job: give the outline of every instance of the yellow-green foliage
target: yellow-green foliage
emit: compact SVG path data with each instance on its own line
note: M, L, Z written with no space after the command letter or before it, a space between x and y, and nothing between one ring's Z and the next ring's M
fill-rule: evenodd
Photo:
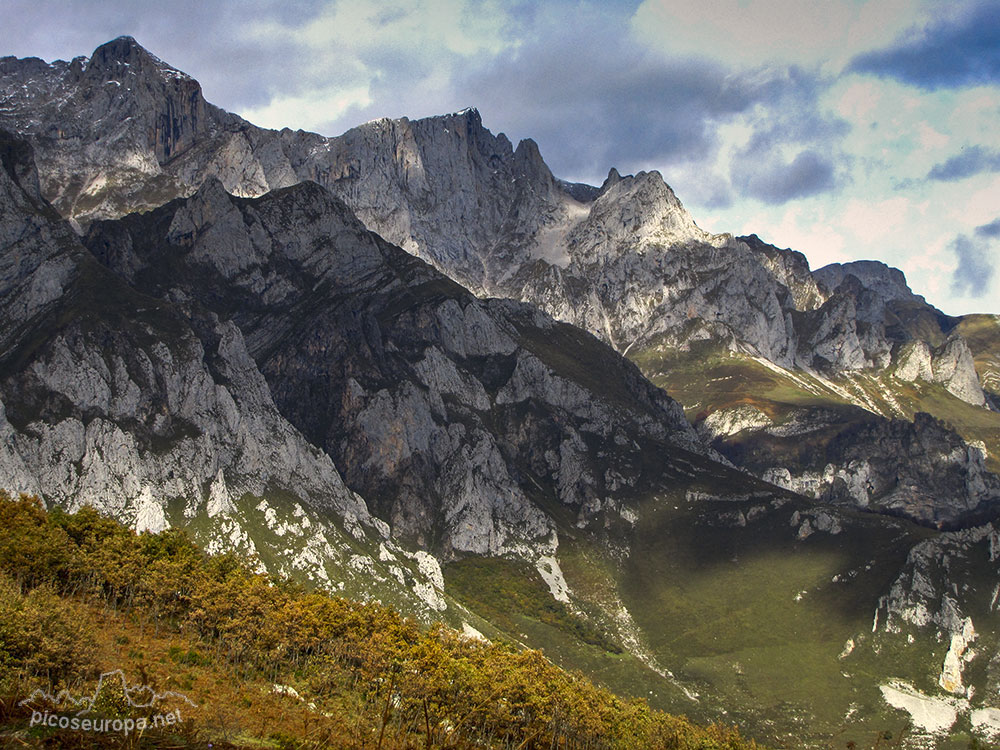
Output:
M173 639L161 662L177 672L178 685L211 674L244 697L227 705L214 726L251 726L266 694L273 683L292 684L302 697L296 709L309 714L302 730L271 731L269 746L401 748L633 748L736 749L755 746L726 727L696 727L684 719L651 710L644 701L621 699L579 675L568 673L551 664L541 653L465 638L442 625L426 629L385 606L354 602L256 574L232 556L206 557L178 530L138 535L86 508L77 513L45 512L35 498L14 499L0 490L0 667L3 671L0 700L7 705L41 681L52 689L79 684L115 664L95 664L94 645L119 652L128 643L129 655L141 659L128 636L86 625L98 609L104 618ZM0 730L22 742L44 741L18 727L15 715ZM241 741L226 733L225 742Z
M517 616L527 616L571 634L578 641L597 646L611 653L621 653L622 649L607 634L584 619L573 614L567 605L554 599L536 570L529 564L494 558L481 558L475 557L452 563L444 568L449 591L454 592L464 602L473 606L494 625L509 632L518 632Z

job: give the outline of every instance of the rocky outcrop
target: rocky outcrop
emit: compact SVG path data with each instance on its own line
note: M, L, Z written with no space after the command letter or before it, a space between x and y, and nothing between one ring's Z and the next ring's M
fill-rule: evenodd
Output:
M979 593L980 597L977 602L963 579L978 556L987 561L986 567L995 574L1000 560L1000 537L993 523L964 530L942 534L915 545L909 552L904 567L886 595L880 599L873 631L879 628L888 633L897 633L904 629L929 628L936 630L939 638L949 644L941 669L939 683L947 692L964 693L961 685L964 662L971 661L974 654L965 652L976 636L975 624L967 613L973 611L991 613L996 610L997 600L994 588ZM1000 687L995 675L991 679L991 694Z
M744 465L758 472L763 479L796 492L832 503L841 503L906 517L939 527L967 524L1000 511L1000 478L986 470L983 445L968 445L955 433L929 415L918 413L913 422L868 417L849 427L831 430L829 423L819 423L814 431L798 432L792 437L772 436L773 445L757 454L743 455ZM785 458L781 466L764 466L774 454Z
M898 269L890 267L880 261L862 260L842 264L838 263L830 264L813 272L812 276L816 283L831 293L845 281L848 276L854 276L862 286L877 295L884 304L895 300L924 302L923 298L913 294L906 281L904 274Z
M798 363L806 368L828 373L885 368L891 361L892 340L887 336L885 304L880 295L870 290L855 276L849 274L820 307L801 316L801 327L804 333L798 354Z
M927 382L942 384L948 392L960 399L975 406L987 406L987 399L975 367L975 361L966 341L958 335L952 335L940 346L933 349L924 341L913 341L902 347L897 357L894 375L901 380L911 382L921 380Z
M97 257L146 294L234 321L241 332L283 415L335 460L350 488L373 501L373 511L389 522L396 536L444 553L509 554L534 539L540 545L551 535L552 523L529 498L538 485L573 512L582 527L645 481L634 455L637 446L659 451L668 467L671 452L704 451L676 403L646 381L635 367L592 337L517 302L478 299L425 264L367 231L343 203L315 183L305 183L252 201L230 197L218 181L210 180L191 198L147 214L93 225L85 241Z
M703 233L657 172L623 176L613 169L602 187L567 184L553 177L532 140L517 145L485 128L476 109L419 120L374 120L333 139L302 132L262 130L205 103L194 81L163 63L128 38L118 39L71 63L0 60L0 122L31 138L39 151L44 193L64 214L82 222L148 208L191 193L212 175L233 195L254 196L304 180L313 180L339 196L370 229L428 262L477 294L509 297L536 304L557 319L583 327L624 353L654 346L666 351L687 351L694 345L744 351L783 366L833 374L888 366L897 345L920 339L919 326L899 326L897 306L919 306L931 318L933 309L910 292L901 273L876 262L837 263L812 274L803 255L769 245L753 235L741 238ZM950 388L979 404L965 368Z
M899 379L909 382L920 380L934 382L934 375L931 350L927 343L922 341L915 341L904 346L899 353L894 373Z
M933 380L943 384L948 391L957 397L975 406L984 406L986 402L985 394L976 371L973 356L967 344L962 338L955 336L935 351L932 361Z
M88 504L142 531L160 531L169 525L188 526L208 551L237 551L276 572L292 574L361 596L375 596L392 575L399 581L398 595L412 599L415 612L426 605L418 593L434 583L388 539L388 527L370 514L366 503L345 485L331 458L312 444L282 416L235 323L141 295L96 261L66 224L32 191L29 150L0 134L0 269L0 294L3 298L0 350L0 488L39 494L47 503L75 509ZM381 545L395 550L394 564L360 552ZM271 544L280 537L282 553L275 557Z
M723 438L738 434L745 430L755 430L772 425L772 419L756 407L748 405L741 406L718 410L709 415L697 425L697 431L706 441L710 442L718 438Z

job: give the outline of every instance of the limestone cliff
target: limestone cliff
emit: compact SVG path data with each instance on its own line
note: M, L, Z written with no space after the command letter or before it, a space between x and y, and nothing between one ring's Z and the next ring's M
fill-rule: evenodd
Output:
M552 175L532 140L514 144L485 128L476 109L419 120L373 120L336 137L258 128L205 102L196 82L157 59L125 36L69 63L5 58L0 62L0 123L28 137L38 150L43 192L64 215L82 223L159 205L174 197L191 195L209 176L216 176L231 195L254 196L304 180L316 181L341 198L370 229L426 261L477 294L510 297L535 304L558 319L585 328L623 352L650 346L682 351L707 340L732 351L745 351L780 365L832 374L886 368L902 343L927 339L923 328L898 324L900 305L917 306L925 318L937 312L910 292L900 272L872 262L830 266L812 275L803 255L768 245L755 236L740 238L704 233L656 171L623 177L613 170L601 188L564 183ZM947 377L955 395L979 406L985 403L967 362L959 356Z
M332 460L281 415L237 325L207 312L183 311L176 304L142 295L104 267L83 247L69 226L37 195L29 147L0 132L0 294L5 301L0 316L0 487L39 494L49 503L73 509L89 504L140 530L160 531L170 525L190 526L208 550L233 550L257 559L273 571L294 574L360 595L376 595L379 575L387 579L389 566L364 558L352 547L390 545L387 526L371 515L365 502L345 485ZM406 562L399 570L406 570L413 587L429 585L417 566ZM283 536L281 555L274 556L274 539ZM416 607L423 606L417 594L410 593Z
M521 304L476 298L428 266L366 230L343 203L315 183L305 183L252 201L230 197L218 181L209 180L193 197L144 215L94 224L84 241L97 257L144 293L233 321L240 330L282 413L314 443L332 456L350 487L375 503L373 508L399 536L445 553L501 554L550 535L553 525L525 494L534 481L547 489L585 525L600 511L615 507L617 494L606 478L612 469L627 489L641 480L624 454L645 447L659 451L668 465L671 452L704 451L676 403L644 380L635 367L596 340ZM599 380L587 372L596 367L604 374Z

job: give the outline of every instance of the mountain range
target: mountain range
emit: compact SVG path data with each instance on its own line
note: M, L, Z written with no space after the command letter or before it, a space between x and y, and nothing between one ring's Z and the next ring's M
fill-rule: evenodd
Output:
M943 746L1000 734L1000 632L996 616L1000 583L1000 324L995 316L947 316L911 290L901 272L873 260L810 269L806 256L759 239L704 232L657 171L622 176L612 168L601 187L566 182L553 176L534 142L491 134L475 109L419 120L375 120L336 137L259 128L206 102L196 81L123 36L71 62L0 58L0 437L0 485L67 508L93 505L142 531L182 525L209 551L241 551L261 566L486 637L543 647L556 662L584 670L610 687L700 719L738 721L751 736L785 747L856 741L908 719L914 741Z

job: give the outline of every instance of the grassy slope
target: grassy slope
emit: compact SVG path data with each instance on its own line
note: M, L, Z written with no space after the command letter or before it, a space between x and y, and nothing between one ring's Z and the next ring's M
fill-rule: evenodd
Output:
M879 638L871 634L875 605L901 567L909 547L932 532L901 522L860 517L846 533L835 536L815 535L802 542L788 536L788 512L773 512L742 528L723 529L701 526L696 512L677 497L676 510L664 503L649 505L642 514L630 561L621 571L620 590L656 657L688 685L702 686L703 704L688 712L695 717L724 709L753 735L790 748L804 742L823 744L833 736L865 746L876 732L901 729L898 713L888 710L876 687L889 676L905 679L932 695L947 646L915 629L908 644L904 637ZM858 403L886 416L911 418L916 411L927 411L952 426L965 440L982 440L988 448L988 467L1000 471L1000 414L968 405L933 383L905 383L887 375L860 375L831 383L800 373L779 372L747 356L727 354L707 343L686 354L651 348L629 354L649 378L680 401L692 422L717 409L753 405L779 424L800 407L817 407L842 413L844 420L859 419ZM982 375L997 366L1000 337L994 316L969 316L962 323ZM956 578L989 599L992 586L975 566ZM563 566L571 587L580 582L572 563ZM942 746L963 747L968 738L960 732ZM846 659L839 659L848 637L858 646ZM982 680L982 665L970 671L970 680ZM992 643L995 634L986 633L982 641ZM838 582L850 575L850 587Z
M660 666L672 671L672 679L657 680L649 668L620 673L592 653L558 653L564 664L580 667L616 689L645 694L652 705L702 721L736 722L749 736L781 748L839 746L871 747L887 731L898 737L908 718L886 704L878 687L891 679L905 680L929 695L941 695L936 683L949 643L936 637L933 628L873 633L873 618L880 599L893 583L914 544L937 533L900 520L847 513L841 534L816 533L800 541L791 522L794 512L808 512L811 504L793 500L783 504L768 500L686 502L681 495L652 497L641 510L628 558L620 558L579 539L562 543L559 554L569 587L581 602L607 601L608 591L632 613L637 637ZM991 654L997 642L987 605L993 588L985 561L972 560L964 571L952 570L952 579L966 582L962 601L981 602L967 609L981 630L975 647ZM960 721L949 738L937 740L939 747L960 748L969 743L968 726ZM745 526L722 524L720 513L756 508L760 510ZM966 670L966 680L983 694L987 658ZM842 658L849 639L855 646Z
M818 533L799 541L792 514L814 508L809 502L764 495L736 501L687 500L684 488L653 493L633 507L640 514L627 552L606 547L566 525L560 528L559 560L573 596L573 610L633 652L617 654L600 645L584 644L572 627L536 614L554 605L534 571L514 571L503 561L475 561L445 566L446 583L453 595L521 641L540 648L564 667L579 669L618 693L645 697L653 706L703 722L735 722L754 738L781 747L822 747L835 736L868 748L883 731L898 734L906 720L884 703L878 686L890 678L907 680L932 694L947 646L926 632L914 631L912 644L902 636L872 636L872 620L878 601L899 573L913 544L936 533L900 520L848 513L843 534ZM755 509L756 516L744 526L727 524L728 513ZM632 621L624 624L613 615L625 605ZM858 645L847 658L839 658L849 638ZM961 733L952 740L958 747L968 740Z
M717 410L745 404L755 406L779 423L798 407L821 407L842 412L844 420L854 419L857 405L884 416L911 419L916 412L927 412L947 423L967 441L982 441L987 447L987 465L993 472L1000 472L1000 413L975 407L955 397L938 384L904 382L888 374L861 373L825 382L805 373L777 371L745 355L729 354L707 346L703 350L681 353L661 351L654 347L630 355L648 377L684 405L688 417L693 421ZM1000 351L1000 328L995 332L988 326L996 324L992 316L974 316L990 319L976 323L986 330L976 338L977 366L982 374L1000 362L987 346L996 332Z
M836 536L821 534L805 542L796 541L789 527L790 508L768 508L746 527L720 528L697 523L697 509L651 509L638 533L635 552L625 574L626 599L657 654L683 678L691 680L710 701L749 722L750 731L775 732L777 741L794 744L794 723L801 722L799 739L820 740L837 731L855 691L842 674L838 656L848 638L870 626L874 603L901 563L909 543L908 534L886 534L882 525L869 524ZM884 551L872 572L863 570L871 548ZM851 570L863 571L849 586L831 582Z
M778 422L794 408L808 406L846 405L848 401L807 376L795 379L746 356L728 354L707 343L688 352L662 351L654 347L630 353L630 357L655 384L663 388L683 405L691 420L700 414L744 404L756 406Z
M643 702L623 701L577 675L564 673L535 652L463 639L445 628L424 629L380 604L362 605L249 573L235 557L207 559L177 531L138 536L92 512L47 514L27 498L16 502L0 494L0 741L25 747L76 746L79 736L27 726L31 712L18 704L34 687L69 688L74 696L93 693L98 672L123 669L128 680L183 693L197 705L182 707L187 723L169 736L159 733L145 739L146 746L183 747L225 746L256 747L428 747L596 747L731 750L752 746L727 729L704 729L651 710ZM275 684L292 685L303 699L275 694ZM530 587L517 585L530 604ZM114 746L105 735L95 746ZM534 618L517 615L530 629Z

